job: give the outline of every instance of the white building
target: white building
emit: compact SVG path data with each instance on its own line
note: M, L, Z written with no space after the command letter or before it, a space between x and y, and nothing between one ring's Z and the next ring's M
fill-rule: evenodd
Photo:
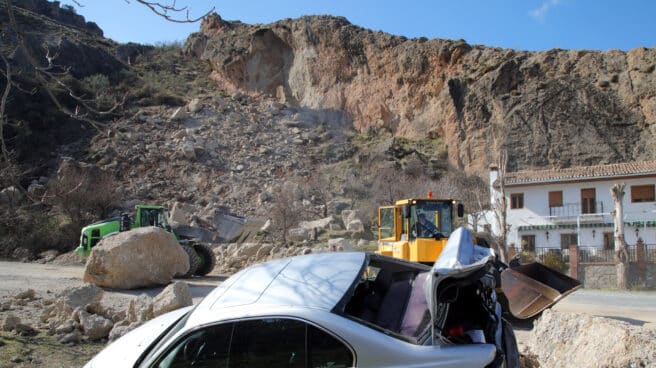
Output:
M656 174L656 161L647 161L560 169L523 171L506 173L505 186L507 206L508 244L514 243L519 250L521 246L530 251L537 247L558 248L566 249L571 243L584 247L588 246L611 250L614 245L613 233L614 229L611 213L615 208L609 188L618 183L625 183L625 194L623 202L625 229L625 239L628 245L634 245L638 237L642 238L646 244L656 244L656 201L655 196ZM498 170L492 167L490 173L491 198L492 204L500 195L498 183ZM491 211L482 222L487 222L493 232L498 233L498 224Z

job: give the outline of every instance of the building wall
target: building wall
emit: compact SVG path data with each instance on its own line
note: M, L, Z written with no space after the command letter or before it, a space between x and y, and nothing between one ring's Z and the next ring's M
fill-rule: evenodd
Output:
M599 289L612 288L617 288L617 277L615 265L611 264L581 264L579 271L579 279L585 288ZM646 268L646 277L641 282L638 278L638 269L636 264L629 264L629 270L628 281L629 287L656 289L656 264L648 264Z
M520 247L522 235L535 235L537 247L560 247L561 234L578 234L580 246L590 246L603 247L603 232L613 232L613 226L594 228L581 227L577 229L564 229L517 231L520 226L565 224L590 223L605 223L612 224L613 220L609 212L615 209L610 191L611 186L619 182L626 183L624 202L624 222L649 221L656 221L656 202L631 203L631 185L656 184L656 178L621 179L573 183L562 183L538 185L506 187L508 206L511 206L511 195L515 193L524 193L524 207L520 209L507 209L507 223L511 226L508 236L508 243L513 243ZM593 216L583 215L578 218L574 217L566 219L562 217L558 219L549 216L548 191L563 191L563 204L581 204L581 190L585 188L595 188L596 203L602 202L596 209L599 214ZM639 236L643 238L647 244L656 244L656 228L639 226ZM625 228L625 239L628 244L635 244L636 240L635 227L626 227Z

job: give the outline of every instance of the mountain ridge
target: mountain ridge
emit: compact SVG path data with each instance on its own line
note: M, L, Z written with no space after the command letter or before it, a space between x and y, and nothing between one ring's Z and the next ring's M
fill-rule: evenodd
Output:
M256 25L225 21L216 13L203 19L199 32L189 36L184 48L185 54L209 62L213 71L211 76L221 88L271 96L282 102L313 108L333 109L346 112L357 132L384 131L396 136L411 138L441 138L447 141L450 165L480 174L495 160L499 148L505 148L511 158L509 169L522 169L534 167L560 167L652 159L656 158L656 148L653 143L656 130L656 77L654 70L656 50L639 47L629 51L551 50L536 52L468 45L464 40L409 39L355 26L342 17L310 16Z

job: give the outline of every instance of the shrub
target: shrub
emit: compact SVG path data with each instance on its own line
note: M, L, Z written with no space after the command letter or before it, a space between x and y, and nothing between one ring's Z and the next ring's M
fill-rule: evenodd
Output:
M546 266L562 273L566 272L568 268L568 266L559 256L552 252L550 252L545 255L543 260L542 263Z

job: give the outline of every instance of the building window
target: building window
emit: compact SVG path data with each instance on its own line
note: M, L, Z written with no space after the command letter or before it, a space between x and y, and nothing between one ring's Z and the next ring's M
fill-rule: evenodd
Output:
M561 191L550 191L548 194L549 207L562 207L563 205L563 192Z
M596 213L596 192L595 188L589 188L585 189L581 189L581 214L591 214Z
M521 238L521 243L522 251L534 252L535 250L535 239L536 239L535 235L523 235Z
M524 197L523 193L514 193L510 195L511 203L510 202L511 209L519 209L524 207Z
M614 248L614 233L612 232L604 232L603 234L604 240L603 249L606 250L613 250Z
M639 185L631 186L631 202L655 202L655 187L652 183L652 185Z

